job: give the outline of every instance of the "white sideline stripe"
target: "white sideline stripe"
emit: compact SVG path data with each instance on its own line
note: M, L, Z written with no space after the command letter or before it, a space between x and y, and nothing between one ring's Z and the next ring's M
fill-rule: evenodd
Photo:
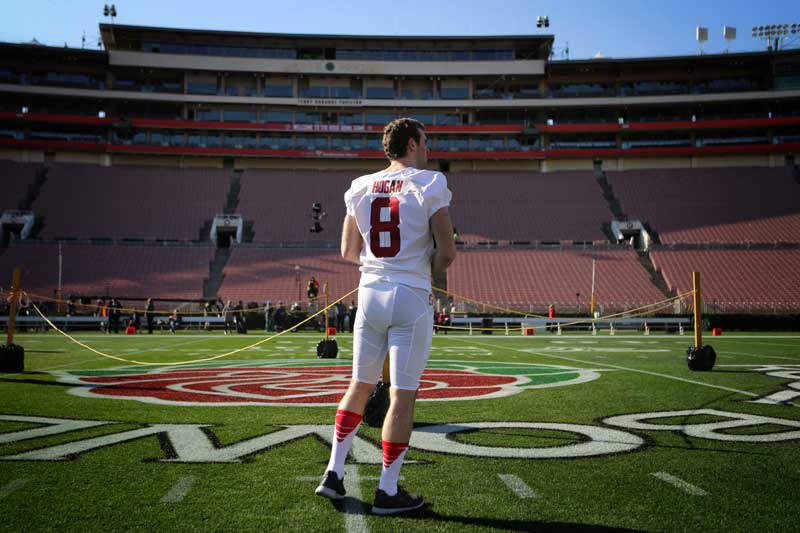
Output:
M681 479L664 472L659 472L651 474L661 480L680 489L693 496L706 496L710 494L704 490Z
M169 491L166 495L161 498L160 503L176 503L182 501L191 489L194 483L195 479L194 477L181 477L178 481Z
M361 503L362 499L360 484L361 479L358 474L358 469L357 465L345 465L345 490L350 497L346 497L345 502L345 531L350 532L368 533L369 530L365 514L366 512Z
M4 486L0 488L0 500L12 492L20 488L27 483L28 483L28 479L15 479L10 482Z
M537 493L532 490L522 479L515 475L507 474L498 474L499 478L505 483L507 487L517 495L520 499L533 498L538 498Z
M752 397L758 397L761 395L745 391L683 378L666 374L637 369L630 368L612 364L593 361L591 365L602 366L649 375L665 378L706 387L719 389ZM518 351L528 354L537 355L544 357L567 360L580 363L585 365L588 362L580 359L527 350L515 348L506 348L504 349ZM473 340L471 344L481 344L485 346L492 346L487 344L477 342Z

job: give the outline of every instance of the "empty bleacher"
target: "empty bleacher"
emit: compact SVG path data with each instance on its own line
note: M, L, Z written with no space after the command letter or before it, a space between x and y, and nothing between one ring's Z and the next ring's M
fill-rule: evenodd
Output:
M606 240L601 225L609 222L613 217L592 172L558 172L546 174L527 172L467 172L448 174L448 184L453 194L451 213L454 225L458 231L460 240L470 243L485 241L589 241Z
M67 238L63 248L63 294L200 299L215 249L209 246L102 243L101 239L198 239L198 230L224 207L231 170L133 166L98 167L91 164L53 164L32 206L36 215L45 219L37 238L0 250L0 285L7 286L14 266L23 267L23 287L30 293L53 297L58 280L58 245L52 239ZM593 174L587 171L543 174L527 172L455 172L447 175L453 197L451 212L461 240L468 243L448 273L448 290L480 302L541 314L551 302L559 313L587 312L590 304L592 258L597 259L596 308L604 313L616 312L665 299L634 249L606 245L602 226L614 217ZM609 171L607 177L627 216L648 222L664 244L652 246L650 256L672 292L689 291L693 269L704 274L704 298L712 312L797 312L799 301L800 187L785 169L751 168ZM343 195L358 172L248 169L242 173L236 213L253 222L254 245L233 245L218 295L226 300L304 302L306 282L311 275L329 286L331 297L338 297L358 285L359 269L341 260L338 249L344 212ZM4 185L3 209L14 209L24 199L41 163L0 162L0 184ZM502 246L507 242L593 241L592 247ZM326 213L321 234L310 234L310 209L318 201ZM748 243L780 243L775 249L734 249ZM500 247L470 247L482 241L500 241ZM263 247L264 243L293 243L288 247ZM93 245L68 241L93 238Z
M208 276L210 262L215 250L210 247L149 246L133 245L64 245L62 247L62 294L91 295L125 297L151 297L183 299L196 299L202 296L203 279ZM2 285L7 287L11 279L11 273L15 267L21 267L21 285L35 300L37 295L51 298L55 296L58 286L58 244L26 244L13 245L0 255L0 272L3 277Z
M708 312L737 313L764 313L797 312L800 298L800 249L750 250L676 250L660 249L650 253L655 266L660 269L669 286L682 293L692 289L692 271L701 271L701 291Z
M528 312L543 313L549 304L554 304L558 312L588 312L591 300L592 258L596 259L596 309L607 314L663 300L665 296L652 284L648 272L642 267L634 250L569 249L557 250L477 250L461 251L448 273L448 290L481 302Z
M470 243L485 241L593 241L606 239L601 227L613 217L591 172L563 172L551 174L502 172L498 173L448 173L448 184L453 194L451 214L461 240ZM347 172L248 170L243 173L238 213L254 221L255 242L297 242L338 241L341 234L341 221L344 215L343 194L359 173ZM308 215L313 202L321 202L328 215L323 224L325 231L320 235L309 234L310 219Z
M229 184L229 172L221 169L123 166L106 167L84 164L54 164L50 170L47 181L32 208L37 216L45 217L40 238L129 238L197 240L203 223L222 211Z
M658 234L662 243L747 243L800 242L800 188L786 168L710 168L706 169L675 169L608 172L607 177L624 210L629 217L649 224Z
M310 171L247 170L242 174L240 198L237 212L247 220L253 220L254 242L293 242L316 243L323 241L339 242L342 222L345 213L343 196L353 179L359 176L358 172L334 171L330 172ZM310 215L312 205L315 201L321 203L327 215L322 222L324 230L321 234L310 234L311 220Z
M36 172L42 165L38 163L23 163L5 160L0 160L0 188L3 192L0 196L0 214L3 210L14 209L18 209L21 202L25 199L30 185L34 183Z
M310 277L314 275L320 284L320 297L322 297L323 284L328 283L328 290L332 300L345 294L357 286L360 274L357 266L346 262L341 257L338 250L307 249L254 248L234 248L225 270L225 279L220 289L220 295L224 299L262 302L268 300L288 303L306 301L306 286ZM351 299L356 300L355 293Z

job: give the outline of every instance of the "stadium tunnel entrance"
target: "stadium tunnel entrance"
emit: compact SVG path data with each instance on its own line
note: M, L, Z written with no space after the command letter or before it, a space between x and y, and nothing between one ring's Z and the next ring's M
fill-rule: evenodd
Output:
M643 225L639 220L627 220L623 221L613 220L611 223L611 230L618 243L629 241L634 249L641 250L647 250L652 242L651 237Z
M4 246L8 244L11 240L17 240L24 239L30 234L34 224L35 218L33 212L29 211L15 210L5 210L0 218L0 244Z
M210 239L216 243L217 247L224 248L230 248L231 241L242 242L243 226L243 218L239 215L216 215L213 221L210 234Z

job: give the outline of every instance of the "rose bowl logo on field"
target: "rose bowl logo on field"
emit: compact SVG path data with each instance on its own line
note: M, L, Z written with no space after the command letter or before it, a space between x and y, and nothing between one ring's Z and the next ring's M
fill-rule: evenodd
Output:
M129 367L106 370L55 372L60 382L76 384L69 393L82 397L133 400L156 404L198 406L240 406L257 405L280 406L325 406L336 405L348 387L351 375L350 363L339 362L297 360L276 361L238 361L200 367L160 367L156 369ZM543 365L522 363L445 361L437 360L429 363L421 379L418 400L423 401L445 401L495 398L508 396L531 389L578 384L596 379L601 375L598 370L555 365Z

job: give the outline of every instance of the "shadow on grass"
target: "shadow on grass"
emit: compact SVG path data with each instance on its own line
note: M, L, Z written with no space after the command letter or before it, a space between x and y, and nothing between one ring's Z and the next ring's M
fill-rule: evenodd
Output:
M62 383L57 381L52 381L40 379L26 378L22 379L4 378L0 378L0 382L5 383L23 384L40 385L54 385L62 387L75 387L75 384L66 383Z
M530 520L518 520L498 518L451 515L441 514L433 510L431 503L426 503L421 509L395 515L385 515L378 518L389 521L398 519L411 520L429 520L438 523L453 523L505 531L570 532L618 532L641 531L600 525ZM337 511L363 515L367 515L371 505L355 498L346 497L341 501L332 502ZM406 529L407 524L402 525L397 522L398 530ZM419 528L425 528L421 523Z

